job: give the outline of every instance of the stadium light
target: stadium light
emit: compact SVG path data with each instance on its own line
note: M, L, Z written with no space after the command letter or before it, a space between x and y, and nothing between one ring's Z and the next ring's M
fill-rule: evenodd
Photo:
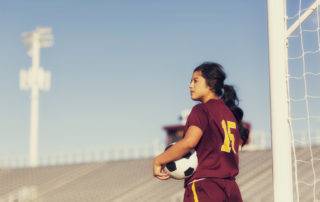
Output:
M39 90L48 91L50 90L51 76L51 72L47 71L40 67L40 48L49 47L53 45L53 36L51 33L52 29L49 27L43 28L37 27L34 31L22 33L23 42L27 48L28 54L32 59L32 66L28 70L20 69L20 90L31 90L31 94L30 99L31 99L30 130L30 138L29 165L32 167L38 167L38 136L39 108Z

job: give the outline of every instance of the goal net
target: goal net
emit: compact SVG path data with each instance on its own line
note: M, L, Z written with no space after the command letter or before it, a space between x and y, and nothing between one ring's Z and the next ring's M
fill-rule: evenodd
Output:
M320 99L320 28L319 8L320 0L268 0L268 29L269 51L270 87L271 119L273 170L274 202L313 201L320 201Z
M320 0L311 1L293 0L287 0L286 10L287 26L287 49L288 61L287 78L289 109L289 124L292 143L293 175L293 197L294 201L320 201L320 121L320 38L319 6Z

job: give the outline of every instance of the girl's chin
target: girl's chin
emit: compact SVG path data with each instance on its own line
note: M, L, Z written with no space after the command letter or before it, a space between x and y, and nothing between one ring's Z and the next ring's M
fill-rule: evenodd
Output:
M196 97L192 97L191 95L191 99L195 101L201 101L201 99Z

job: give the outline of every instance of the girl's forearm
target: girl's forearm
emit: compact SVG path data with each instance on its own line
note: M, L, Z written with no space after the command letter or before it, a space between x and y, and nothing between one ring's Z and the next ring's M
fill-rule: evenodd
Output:
M159 155L155 158L155 162L156 162L161 165L163 165L180 158L185 154L192 149L192 148L185 139L183 139L179 141L164 152Z

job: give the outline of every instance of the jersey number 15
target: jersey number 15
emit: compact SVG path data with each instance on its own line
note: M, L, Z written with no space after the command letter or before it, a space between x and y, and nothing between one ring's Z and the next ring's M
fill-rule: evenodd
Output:
M231 132L231 129L236 129L236 123L234 122L222 120L221 124L224 131L224 143L221 147L221 151L227 152L230 153L232 147L233 152L236 154L235 147L235 140L234 136Z

